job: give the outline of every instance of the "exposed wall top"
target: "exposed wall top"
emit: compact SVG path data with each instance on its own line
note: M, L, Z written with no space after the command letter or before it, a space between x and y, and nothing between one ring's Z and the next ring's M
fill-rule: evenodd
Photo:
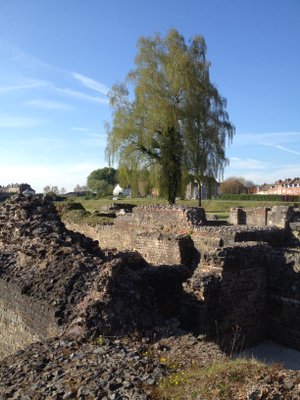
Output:
M174 230L190 229L196 226L200 226L206 223L205 209L197 207L190 207L174 205L145 205L143 206L137 207L132 210L132 214L128 214L124 216L120 216L115 222L117 224L121 224L124 222L127 224L133 224L142 227L146 227L149 229L176 229Z

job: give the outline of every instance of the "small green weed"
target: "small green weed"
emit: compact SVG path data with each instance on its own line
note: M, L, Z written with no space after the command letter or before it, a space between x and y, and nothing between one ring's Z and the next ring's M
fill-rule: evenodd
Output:
M100 335L95 339L94 343L99 346L101 346L105 345L105 339L104 335Z
M192 368L185 370L179 370L169 373L161 382L155 393L156 399L173 400L196 400L200 399L211 400L231 400L236 398L246 390L246 386L266 369L269 368L263 364L253 360L237 359L217 363L205 368Z

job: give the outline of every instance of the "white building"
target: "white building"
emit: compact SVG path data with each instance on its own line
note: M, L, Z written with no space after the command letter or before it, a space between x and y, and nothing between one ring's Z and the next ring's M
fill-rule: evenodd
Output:
M118 184L117 184L113 191L113 196L119 196L121 194L127 196L131 196L131 189L127 188L123 188Z

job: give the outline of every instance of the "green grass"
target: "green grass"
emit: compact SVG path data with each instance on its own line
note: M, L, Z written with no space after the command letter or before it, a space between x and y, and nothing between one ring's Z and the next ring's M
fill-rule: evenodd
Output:
M86 210L92 212L96 210L100 211L102 208L107 207L114 203L119 203L133 204L138 206L148 204L166 204L168 203L164 200L151 198L142 198L130 199L114 200L105 198L96 200L94 199L87 200L79 197L75 199L76 202L80 202Z
M267 374L271 375L281 367L277 366L268 366L255 360L239 359L220 362L204 368L195 367L184 370L178 370L167 375L161 382L158 388L154 389L154 398L158 400L193 400L197 399L214 400L233 400L246 397L244 396L254 383L257 383L261 378Z
M87 224L87 225L94 226L104 224L109 224L113 223L114 218L109 217L105 216L93 215L90 211L86 210L84 206L79 202L70 202L67 201L63 202L57 202L55 205L57 210L60 215L61 219L64 223Z
M270 201L262 201L220 200L202 200L202 205L207 213L220 214L224 213L227 215L229 212L230 208L238 206L248 208L263 207L265 206L270 207L281 204L284 205L290 204L289 203ZM87 200L82 198L77 198L73 200L80 203L81 203L86 210L92 212L96 210L101 210L101 208L106 207L113 203L124 203L133 204L138 206L148 204L167 204L166 200L159 199L155 198L145 198L127 199L114 201L110 199ZM179 200L176 204L188 205L186 206L196 207L198 204L197 200Z
M57 208L61 210L61 216L63 221L67 222L71 222L79 224L86 223L93 226L100 224L113 222L113 219L105 217L100 217L92 214L96 211L102 211L114 203L126 203L138 206L149 204L162 204L166 205L168 201L157 198L142 198L124 199L115 201L111 199L90 199L88 200L81 197L78 197L67 201L57 203ZM251 208L262 207L270 207L281 204L285 205L293 203L288 203L272 201L256 201L226 200L202 200L202 206L205 210L206 214L213 214L217 216L219 220L227 220L231 207L238 207ZM183 205L192 207L196 207L198 204L197 200L179 200L176 204ZM83 209L79 210L82 204Z
M114 218L107 217L103 216L96 216L91 214L90 212L78 210L72 210L61 214L61 220L65 223L72 223L81 225L82 224L86 224L92 226L108 224L112 224L114 220Z

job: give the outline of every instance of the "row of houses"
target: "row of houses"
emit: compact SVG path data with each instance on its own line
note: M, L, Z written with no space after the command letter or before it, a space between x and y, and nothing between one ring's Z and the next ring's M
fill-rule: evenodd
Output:
M300 180L299 176L294 178L288 178L284 180L279 180L272 184L266 184L248 189L248 193L254 193L264 195L281 195L300 196ZM34 195L35 192L28 183L22 184L12 184L2 187L0 184L0 193L17 194ZM201 199L207 199L219 196L219 183L214 179L212 179L207 182L203 182L201 189ZM186 192L186 198L198 198L199 190L197 183L191 182L187 185ZM113 191L113 196L117 197L121 194L131 197L131 190L127 188L122 188L118 183Z
M24 183L20 184L10 184L5 186L1 186L0 184L0 193L15 194L35 195L35 190L31 188L32 187L28 184Z
M245 187L245 193L264 195L273 195L300 196L300 178L288 178L284 180L279 180L272 184L264 184L260 186L255 186L248 188ZM201 199L205 200L214 197L218 197L219 193L219 184L214 178L208 183L203 181L201 188ZM186 199L197 199L199 194L199 189L197 183L191 182L187 185L186 192ZM121 193L129 197L131 193L130 189L122 189L118 183L113 192L113 195L116 196L120 195Z
M269 195L273 194L280 195L296 195L296 196L300 195L300 177L295 177L297 178L288 178L284 180L279 180L277 181L273 184L266 184L266 183L261 186L257 188L257 194L264 194Z

